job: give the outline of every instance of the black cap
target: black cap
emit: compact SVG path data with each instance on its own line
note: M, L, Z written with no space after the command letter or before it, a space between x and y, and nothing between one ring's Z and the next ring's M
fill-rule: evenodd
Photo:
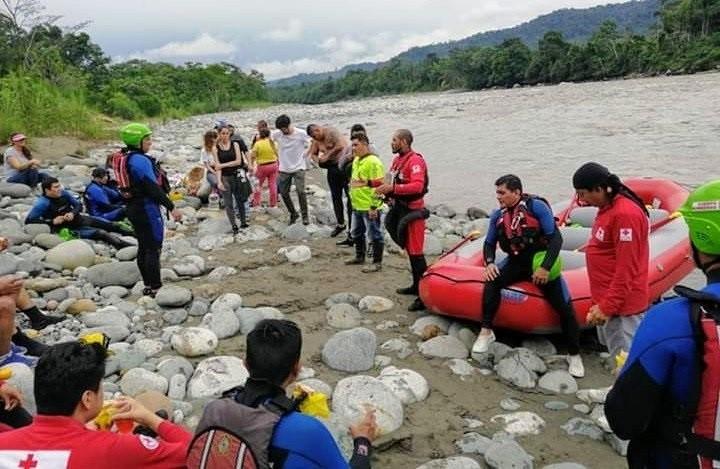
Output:
M108 175L108 171L104 168L98 167L93 169L92 174L92 178L102 178Z

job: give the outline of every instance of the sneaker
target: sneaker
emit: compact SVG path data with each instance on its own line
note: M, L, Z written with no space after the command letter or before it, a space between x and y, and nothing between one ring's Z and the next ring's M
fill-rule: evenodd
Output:
M250 225L246 223L242 224L241 224L240 228L242 229L246 229L249 228Z
M496 340L493 330L488 334L484 334L480 333L477 338L472 348L472 353L483 353L487 352L490 344Z
M337 225L333 230L330 235L332 238L336 237L343 232L346 228L344 225Z
M414 312L415 311L422 311L426 309L426 307L420 298L418 296L408 308L408 311Z
M154 289L149 287L145 287L142 291L142 295L150 297L154 299L157 293L158 289Z
M361 265L365 263L365 259L363 258L356 258L358 257L350 259L349 259L345 261L345 265Z
M403 295L416 295L418 294L418 290L414 286L410 286L408 287L400 288L396 289L396 293Z
M350 238L346 238L346 239L336 242L336 245L339 246L351 247L354 246L354 243L352 239Z
M362 268L362 272L364 273L368 273L379 272L382 270L382 264L377 263L373 263L369 265Z
M239 228L237 226L233 226L232 229L233 236L234 236L238 235L239 231Z
M569 366L568 371L573 377L578 378L583 378L585 374L584 366L581 357L578 353L577 355L568 355L567 360Z

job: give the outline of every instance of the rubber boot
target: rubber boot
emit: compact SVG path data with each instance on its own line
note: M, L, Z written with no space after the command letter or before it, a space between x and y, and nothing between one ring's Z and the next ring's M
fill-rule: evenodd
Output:
M372 241L372 253L373 261L372 265L363 268L362 271L365 273L378 272L382 270L382 262L384 251L384 245L383 241Z
M354 239L355 243L355 248L356 254L355 258L345 261L345 265L359 265L364 264L366 255L366 242L364 237L362 238Z
M413 279L413 286L415 290L415 294L419 294L419 283L423 275L427 269L427 264L424 255L410 256ZM419 297L414 300L414 302L408 307L408 311L420 311L425 309L425 305Z
M11 338L11 340L14 344L27 349L27 354L33 356L39 357L45 351L49 348L47 345L41 343L30 338L18 329Z

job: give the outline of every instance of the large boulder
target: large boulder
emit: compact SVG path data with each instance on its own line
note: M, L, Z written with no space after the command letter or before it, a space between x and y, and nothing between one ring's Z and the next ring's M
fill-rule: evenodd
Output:
M210 354L218 347L218 339L214 332L206 328L194 327L188 327L182 329L172 336L171 343L174 350L181 355L187 357L195 357Z
M323 362L330 367L337 370L349 372L356 372L369 370L373 367L374 363L377 340L375 334L371 331L365 328L360 327L336 333L334 336L329 339L323 348L322 353Z
M243 385L250 375L241 359L233 356L217 356L201 361L189 381L187 388L188 397L194 399L218 397L224 392L234 387Z
M155 299L156 303L160 306L167 307L177 307L182 306L191 302L193 296L191 290L183 287L172 285L167 285L160 288L157 293Z
M45 259L46 262L60 266L64 269L73 270L78 267L91 267L95 262L95 253L93 249L87 242L80 240L71 240L62 243L54 247L47 252Z
M8 196L14 198L22 198L29 197L32 193L32 188L24 184L4 182L0 182L0 196Z
M377 379L369 376L358 375L343 379L338 383L333 393L332 404L332 409L340 418L343 423L348 424L359 422L369 409L375 409L377 422L381 434L386 435L396 430L402 425L404 417L402 402L387 386Z
M142 368L134 368L127 371L120 380L120 387L123 393L132 397L136 396L141 393L147 391L156 391L165 394L168 388L168 381L165 377Z
M418 348L421 354L428 357L445 358L454 358L463 359L468 357L469 351L465 344L455 337L447 335L440 335L420 344Z
M89 268L85 274L88 281L97 287L102 287L114 285L116 286L131 287L141 280L141 274L135 262L114 262L95 265Z
M215 333L219 339L231 337L237 333L241 327L240 319L232 309L226 308L224 309L219 309L213 312L206 314L202 321L202 326L206 327Z
M49 233L40 233L33 238L33 243L42 248L50 250L66 242L59 236L55 234Z
M399 369L393 366L389 366L381 371L377 379L390 388L393 392L401 401L405 405L426 400L430 390L429 385L426 379L416 371L408 369Z

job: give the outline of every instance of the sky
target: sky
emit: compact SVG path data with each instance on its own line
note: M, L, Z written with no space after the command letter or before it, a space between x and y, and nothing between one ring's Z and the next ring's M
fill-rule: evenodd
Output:
M201 2L197 0L41 0L49 14L62 16L59 25L73 25L89 21L85 31L116 61L137 58L181 64L188 61L208 63L225 61L233 63L245 70L256 69L270 80L302 73L330 71L351 63L383 61L414 46L459 39L480 32L514 26L560 8L583 8L609 2L594 0L528 0L521 2L501 0L368 0L345 2L334 0L293 1L277 0L265 3L231 0L223 2Z

